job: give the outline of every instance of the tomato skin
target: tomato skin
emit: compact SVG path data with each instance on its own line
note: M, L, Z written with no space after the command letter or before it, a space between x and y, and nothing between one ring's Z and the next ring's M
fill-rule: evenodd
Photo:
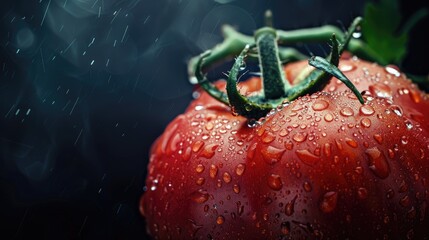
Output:
M211 98L205 93L191 103L186 112L173 120L152 147L145 192L141 202L149 233L156 239L343 239L410 238L420 239L429 238L426 228L429 224L427 205L429 198L428 190L429 166L429 132L424 108L428 103L427 97L417 89L421 101L417 102L411 97L405 98L395 95L389 99L376 97L363 106L348 92L344 92L334 81L321 92L305 96L278 110L257 127L249 129L246 118L232 115L229 108ZM359 78L358 89L371 81L359 69L373 64L362 62L355 63L357 70L344 73L352 80ZM260 79L254 78L242 84L242 93L260 90ZM402 85L392 85L393 93L400 87L415 89L407 80ZM295 65L286 67L286 72L292 80L294 75L288 69L301 69ZM378 72L382 75L383 68L375 66L374 73ZM349 64L352 60L343 60L340 64ZM424 117L412 118L414 113ZM336 90L328 91L335 83Z

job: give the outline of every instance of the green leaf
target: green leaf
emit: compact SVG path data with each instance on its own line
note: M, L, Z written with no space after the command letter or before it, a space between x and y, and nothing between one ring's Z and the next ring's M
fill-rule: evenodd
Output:
M381 0L377 3L367 3L364 12L364 20L362 24L362 33L364 39L370 48L379 54L383 61L381 64L391 64L389 63L399 64L405 56L407 51L406 49L407 45L408 37L406 32L399 32L401 21L401 15L399 9L398 0Z

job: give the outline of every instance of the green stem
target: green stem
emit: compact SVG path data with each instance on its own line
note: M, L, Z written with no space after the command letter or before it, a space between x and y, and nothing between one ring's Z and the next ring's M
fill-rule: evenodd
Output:
M197 80L199 85L211 96L221 102L227 105L229 105L229 103L225 93L221 91L206 78L202 71L202 67L206 57L210 57L211 51L207 51L202 54L199 57L196 65L195 76Z
M285 75L282 68L278 52L276 31L273 29L268 27L264 27L266 28L259 29L255 34L259 55L259 62L261 66L262 75L263 81L263 88L266 100L271 100L278 99L284 97L286 92L285 88L289 90L290 86L289 84L285 79Z
M224 25L222 31L225 38L223 42L212 49L212 54L204 61L203 68L210 66L229 57L239 54L246 44L254 44L254 38L237 32L232 26ZM300 43L323 42L329 41L329 40L334 32L340 41L344 41L345 34L337 27L330 25L320 27L289 31L277 30L278 40L280 44L295 44ZM360 57L377 62L381 64L386 64L382 57L381 57L360 40L351 38L348 50ZM302 60L306 56L296 51L289 51L289 49L285 49L279 48L280 58L283 61L290 59L295 60ZM189 76L193 77L198 59L198 57L194 57L189 61L188 70Z
M227 82L227 93L230 105L234 113L240 115L247 117L249 119L258 119L264 116L274 107L268 104L259 104L251 101L245 97L241 95L237 89L237 85L236 85L239 72L245 57L249 50L250 46L246 44L246 46L240 54L236 59L234 64L230 71L229 76Z
M316 56L313 57L309 59L309 64L314 67L323 71L330 74L330 75L334 76L344 83L357 97L360 103L364 105L364 100L361 94L356 88L350 80L334 65L329 62L326 59Z

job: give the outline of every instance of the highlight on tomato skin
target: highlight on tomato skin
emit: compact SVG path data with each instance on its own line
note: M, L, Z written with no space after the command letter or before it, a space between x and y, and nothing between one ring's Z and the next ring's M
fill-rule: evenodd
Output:
M340 68L346 69L345 73L365 94L366 103L362 106L351 93L345 90L333 79L324 91L303 97L276 110L257 127L249 128L245 118L233 116L225 106L201 92L201 97L192 102L186 112L171 123L152 149L143 207L150 234L156 239L182 239L211 237L215 239L260 239L343 238L426 237L427 215L429 163L429 138L428 120L425 115L429 103L427 95L419 90L402 74L392 74L383 67L356 58L340 60ZM260 87L260 79L254 78L241 84L248 94ZM297 63L285 67L285 72L293 80L293 71L306 64Z

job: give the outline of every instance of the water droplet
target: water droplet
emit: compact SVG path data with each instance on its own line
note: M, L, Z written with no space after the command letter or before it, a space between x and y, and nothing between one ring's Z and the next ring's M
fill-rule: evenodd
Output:
M324 152L326 156L326 157L330 157L331 155L331 144L329 143L325 143L324 146Z
M408 186L407 184L403 179L399 186L399 193L403 193L407 191L408 191Z
M347 138L345 138L345 142L350 146L354 148L357 148L358 147L358 143L353 139Z
M361 187L359 188L358 188L357 192L359 199L363 199L362 200L367 198L368 194L368 192L366 188Z
M329 113L328 113L324 116L324 120L327 122L331 122L333 119L333 115Z
M262 142L266 143L270 143L274 141L276 137L275 136L273 133L269 132L265 132L262 137Z
M293 142L289 140L290 141L286 141L284 144L285 148L288 150L292 150L293 148Z
M296 133L293 137L293 140L300 143L305 141L307 137L307 133L303 133L299 132L300 133Z
M227 183L231 182L231 176L228 172L224 172L223 177L224 182Z
M260 125L258 121L254 119L249 119L247 122L247 126L250 128L254 128L258 126L259 125Z
M411 99L412 99L414 103L420 103L421 101L421 95L420 91L418 91L411 89L410 91L410 95L409 93Z
M281 231L283 235L289 235L290 233L290 222L282 222L281 225Z
M212 122L208 122L205 126L205 128L207 131L211 131L214 127L214 124Z
M196 184L200 186L204 184L205 182L205 178L201 177L196 180Z
M237 165L235 169L235 173L239 176L240 176L244 173L245 169L245 164L241 164L241 163Z
M346 72L350 72L356 69L357 67L353 64L340 64L339 69L341 70L339 71ZM353 34L357 34L355 33L357 32L353 33Z
M303 185L304 190L307 192L311 192L312 191L312 187L310 183L306 181L305 181Z
M374 84L369 86L369 90L371 93L372 94L380 98L391 98L392 96L392 92L389 86L381 83L376 83Z
M253 160L256 148L257 147L257 143L256 142L252 144L249 148L247 152L247 159L249 160Z
M285 151L286 150L275 148L277 147L269 146L264 146L261 150L261 154L265 162L269 164L274 164L278 162L281 158Z
M192 146L192 150L193 152L197 152L202 148L205 143L202 141L196 141Z
M268 186L272 189L276 191L279 191L283 186L283 184L280 176L275 174L271 174L268 178Z
M392 75L396 77L398 77L402 74L399 72L399 68L397 66L393 65L387 65L385 68L385 70L387 73Z
M328 108L329 104L328 102L322 99L319 99L315 101L312 106L313 110L318 111L324 110L324 109Z
M386 194L386 198L388 199L392 199L394 196L394 190L393 189L389 189Z
M215 178L217 175L218 171L218 167L216 165L212 164L210 167L209 172L209 174L211 178Z
M371 125L371 120L368 118L362 118L361 121L361 125L364 127L369 128Z
M311 166L317 163L320 159L320 158L309 151L310 150L304 149L306 150L296 150L296 153L299 159L304 163Z
M403 111L402 111L401 107L400 107L396 105L391 105L390 108L396 115L401 116L403 115Z
M191 155L191 147L188 146L183 152L181 156L182 156L182 160L184 161L188 161L190 159Z
M368 163L369 167L373 172L374 174L380 178L384 179L388 177L390 173L390 169L387 161L384 155L377 147L373 147L373 148L368 149L364 152L368 157Z
M233 190L236 194L240 193L240 189L239 185L235 184L234 183Z
M411 200L408 195L406 195L402 198L401 198L399 202L401 206L406 207L408 207L410 205L411 201Z
M206 190L200 189L192 193L191 194L191 199L195 202L201 204L205 202L209 199L209 195Z
M404 145L408 144L408 137L404 135L404 136L401 137L401 143Z
M196 172L199 173L203 172L205 168L204 165L200 164L198 164L196 168Z
M320 210L325 213L329 213L335 210L337 203L338 193L333 191L328 191L330 192L325 193L322 200L320 204Z
M216 223L219 225L223 224L225 222L225 218L221 215L219 215L216 220Z
M291 216L294 212L294 205L297 198L297 196L295 196L292 200L285 205L285 213L287 216Z
M362 115L369 116L373 115L375 111L373 107L369 105L364 105L360 107L360 112Z
M288 133L287 129L284 129L284 128L280 130L279 135L279 136L283 137L288 135Z
M381 134L374 134L373 138L380 144L382 144L383 140L383 138Z
M215 144L210 144L205 147L204 148L199 154L200 157L203 157L208 159L212 158L215 154L215 150L217 149L219 145Z
M353 116L354 112L353 111L350 107L346 107L340 110L340 114L346 117Z
M395 155L393 150L392 149L388 149L388 154L389 158L393 159Z
M407 129L410 130L414 127L412 122L408 119L407 118L404 122L406 126Z

